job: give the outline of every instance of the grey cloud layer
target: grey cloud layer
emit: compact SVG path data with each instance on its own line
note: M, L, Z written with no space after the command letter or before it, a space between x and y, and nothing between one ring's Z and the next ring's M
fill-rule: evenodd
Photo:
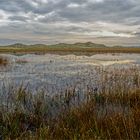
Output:
M0 0L0 44L2 40L16 40L20 40L26 43L26 36L28 41L33 42L38 38L39 41L45 41L46 37L46 42L51 40L53 44L57 39L59 42L68 41L68 38L70 38L70 41L78 41L85 39L85 41L92 40L99 40L104 42L103 38L107 37L110 38L110 42L116 38L116 44L119 38L126 38L126 43L128 38L130 38L137 43L140 38L140 4L140 0ZM13 34L18 38L14 38ZM33 36L31 37L29 41L29 36Z

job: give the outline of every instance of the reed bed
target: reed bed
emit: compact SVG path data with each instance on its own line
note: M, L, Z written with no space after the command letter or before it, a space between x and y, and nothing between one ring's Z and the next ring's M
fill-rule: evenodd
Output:
M0 66L6 66L8 64L8 60L6 58L0 57Z
M2 100L0 104L0 138L3 139L38 139L63 140L93 139L98 140L102 139L125 140L127 139L136 140L140 138L140 73L139 68L133 67L127 70L121 69L109 71L109 72L99 68L98 71L102 74L101 79L100 86L96 88L87 88L87 91L82 95L73 87L66 90L63 94L59 94L52 96L48 95L45 91L41 91L36 94L31 93L27 88L21 85L20 87L16 89L14 88L4 95L2 93L0 96Z

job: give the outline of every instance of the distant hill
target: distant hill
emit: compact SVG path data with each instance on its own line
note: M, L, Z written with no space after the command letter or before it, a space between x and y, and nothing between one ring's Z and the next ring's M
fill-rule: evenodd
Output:
M108 47L103 44L96 44L91 42L87 42L85 43L77 43L71 44L61 43L54 45L49 45L49 47L59 47L63 48L68 47L81 48L94 48L103 47L101 48L106 47Z
M103 44L96 44L91 42L87 42L85 43L77 43L71 44L61 43L53 45L38 44L31 45L27 45L19 43L14 44L5 46L1 46L3 47L7 47L18 48L33 47L42 47L40 48L44 47L42 48L46 47L50 47L54 48L55 46L55 48L60 47L58 48L62 47L61 48L69 47L84 48L97 48L101 47L99 48L108 47Z
M15 43L17 44L8 45L5 47L13 47L18 48L27 47L27 45L19 43Z
M140 47L133 47L127 46L129 47L121 46L114 46L110 47L103 44L98 44L90 42L85 42L87 43L77 43L71 44L61 43L53 45L37 44L31 45L27 45L19 43L14 44L5 46L0 46L0 53L40 53L49 53L66 54L71 54L71 53L79 55L83 54L90 55L94 53L140 53Z

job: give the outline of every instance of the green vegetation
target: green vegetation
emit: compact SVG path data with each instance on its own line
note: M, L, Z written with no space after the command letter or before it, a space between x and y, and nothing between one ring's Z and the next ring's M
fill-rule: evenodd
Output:
M54 139L61 140L71 139L76 140L81 139L85 140L86 139L111 139L124 140L128 139L135 140L139 139L140 135L140 77L139 68L130 68L129 70L106 72L101 69L99 70L102 74L102 82L100 88L90 89L89 88L85 94L83 100L80 94L76 92L74 87L69 89L63 94L59 94L51 97L44 92L46 91L42 91L36 94L30 93L26 88L22 86L16 89L12 88L9 92L4 95L1 95L1 99L3 99L0 104L0 137L4 139L38 139L43 140L47 139L54 140Z
M31 45L17 44L6 46L1 46L0 49L0 53L52 53L67 54L72 53L80 55L83 54L89 55L95 53L140 53L140 48L138 47L118 47L120 46L112 47L108 47L102 44L97 44L89 42L85 43L84 43L66 44L62 43L54 45L45 45L41 44Z

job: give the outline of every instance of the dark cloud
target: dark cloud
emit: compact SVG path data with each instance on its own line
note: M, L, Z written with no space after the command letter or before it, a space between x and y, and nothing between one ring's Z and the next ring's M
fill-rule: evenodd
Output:
M47 35L51 41L55 41L55 39L60 38L74 37L76 37L72 39L75 40L79 38L79 36L85 37L85 42L89 38L107 38L112 36L113 39L116 38L116 44L118 37L122 37L134 39L136 42L139 38L140 26L140 0L19 0L0 0L0 18L1 16L0 23L0 38L3 34L6 38L7 34L9 37L7 40L11 41L10 34L12 33L19 34L20 39L22 40L23 34L27 36L35 36L39 38L45 38ZM54 39L50 38L54 35ZM64 40L58 40L61 42ZM23 40L26 42L26 39Z
M9 20L14 21L18 21L25 22L30 18L23 16L13 16L9 17Z

